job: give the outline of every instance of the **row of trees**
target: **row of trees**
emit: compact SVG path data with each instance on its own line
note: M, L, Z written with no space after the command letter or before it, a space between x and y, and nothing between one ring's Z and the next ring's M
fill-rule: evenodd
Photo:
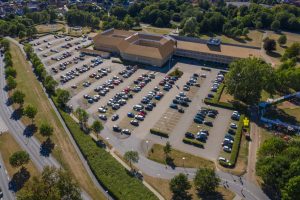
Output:
M267 193L273 199L277 199L290 200L299 198L300 194L300 142L297 140L293 140L288 142L278 137L274 137L267 140L263 143L259 149L258 154L258 161L256 165L256 172L262 179L264 183L263 187Z
M264 89L266 91L272 95L276 92L286 93L290 91L290 89L297 91L300 90L300 69L295 67L296 65L296 58L288 59L277 69L272 68L271 66L262 60L257 58L246 58L235 61L230 64L229 72L225 75L225 83L227 91L229 94L233 95L236 100L239 100L249 105L255 104L259 102L261 98L261 94Z

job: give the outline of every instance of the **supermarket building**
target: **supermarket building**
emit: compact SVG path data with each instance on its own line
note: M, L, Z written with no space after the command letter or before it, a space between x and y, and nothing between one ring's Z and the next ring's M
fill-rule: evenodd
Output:
M241 58L254 57L261 57L260 50L259 48L254 48L238 45L227 45L223 44L219 45L209 45L206 40L202 40L194 38L152 34L140 32L134 32L114 29L110 29L96 35L93 39L94 43L94 49L111 53L120 56L122 59L134 62L160 67L164 65L173 55L178 56L217 63L228 64L234 60Z

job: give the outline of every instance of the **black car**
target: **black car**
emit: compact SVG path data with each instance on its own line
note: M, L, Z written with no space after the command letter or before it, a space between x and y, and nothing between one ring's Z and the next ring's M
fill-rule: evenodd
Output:
M235 135L236 132L232 129L229 129L228 132L228 134L233 135Z
M185 135L186 138L193 139L195 138L194 134L189 132L186 132Z
M184 109L183 108L179 108L178 111L180 113L184 113Z
M111 119L113 120L111 121L115 121L119 119L119 115L118 114L114 114Z
M212 126L211 127L213 126L213 123L209 121L204 121L203 123L208 126Z
M118 126L116 125L113 126L113 131L117 132L121 132L122 129Z

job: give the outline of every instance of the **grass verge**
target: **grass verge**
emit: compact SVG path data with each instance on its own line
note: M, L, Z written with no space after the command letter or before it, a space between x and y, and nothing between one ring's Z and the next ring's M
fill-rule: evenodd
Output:
M196 168L203 167L214 168L215 166L213 162L197 156L183 152L180 151L175 149L172 149L170 156L173 160L174 165L178 167ZM165 164L165 155L163 149L164 146L159 144L154 144L148 153L148 158L152 160L160 163ZM185 158L183 161L183 157Z
M22 149L10 134L11 133L2 133L2 135L0 137L0 150L5 166L10 177L11 177L19 170L18 168L14 168L10 165L9 161L9 157L14 153L17 151L21 151ZM35 167L31 161L24 167L30 172L30 176L32 177L34 176L38 176L39 172L38 171Z
M148 183L155 189L167 200L168 200L172 199L172 193L169 188L169 183L170 181L166 179L152 177L150 176L144 175L144 178L147 183ZM222 187L218 187L216 191L213 195L210 196L200 197L197 195L197 191L194 186L192 182L191 183L192 187L189 192L192 195L192 199L195 200L201 200L199 199L206 200L210 199L213 200L217 199L228 200L232 200L235 196L235 194L229 190L226 189Z

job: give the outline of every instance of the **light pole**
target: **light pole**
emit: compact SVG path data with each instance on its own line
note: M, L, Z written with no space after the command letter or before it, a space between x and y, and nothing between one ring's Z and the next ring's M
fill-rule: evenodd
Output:
M109 200L109 197L108 190L105 191L107 195L107 199Z
M149 140L146 140L147 153L148 155L148 148Z
M184 162L186 158L184 157L182 157L183 163L183 167L185 172L185 169Z

